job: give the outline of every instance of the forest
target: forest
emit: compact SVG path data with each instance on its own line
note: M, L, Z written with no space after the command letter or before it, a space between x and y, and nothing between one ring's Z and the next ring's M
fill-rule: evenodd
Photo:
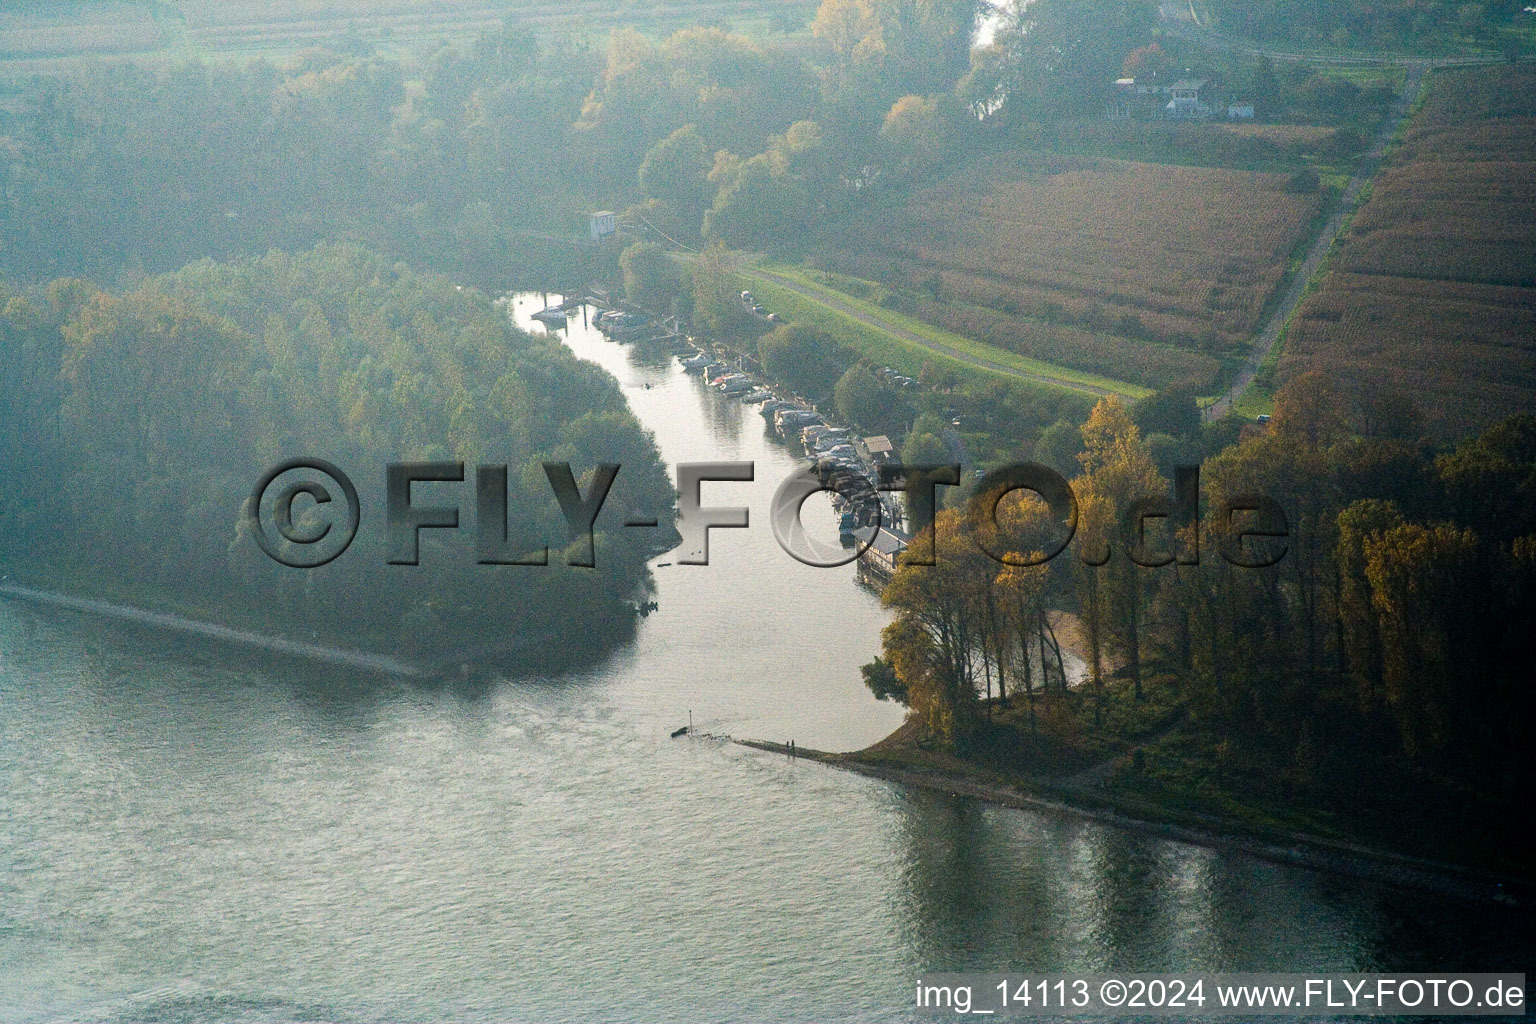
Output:
M1127 410L1113 397L1099 404L1064 448L1041 445L1036 461L1075 462L1076 533L1069 551L1055 558L1065 525L1035 493L971 490L940 514L934 525L935 566L909 557L883 595L896 618L885 631L883 656L864 669L872 690L911 706L917 747L949 751L1005 772L1059 778L1117 751L1144 748L1111 785L1124 794L1202 811L1492 863L1512 854L1510 809L1530 790L1524 627L1536 612L1536 419L1521 414L1449 447L1427 441L1412 403L1390 397L1357 406L1323 373L1294 378L1278 395L1270 430L1254 430L1201 465L1200 523L1180 521L1165 508L1138 533L1126 516L1173 491L1172 472L1159 466L1151 438L1170 430L1192 443L1202 430L1192 398L1171 396ZM1089 677L1071 690L1061 655L1063 622L1051 610L1072 611ZM1273 495L1281 519L1222 519L1216 510Z
M967 0L828 0L817 12L810 41L766 43L711 27L689 28L659 39L617 29L603 48L509 23L420 60L310 49L278 62L91 62L62 75L8 76L0 100L3 239L0 267L13 278L167 272L203 256L300 249L337 236L442 269L488 272L513 264L585 274L580 252L547 236L575 236L592 208L629 208L668 235L748 246L769 245L860 201L869 183L927 171L934 156L982 127L974 114L1004 92L1076 95L1078 109L1150 26L1151 18L1137 0L1036 4L1031 25L1051 25L990 49L973 64L970 41L977 6ZM1059 48L1060 37L1074 40L1069 52L1050 66L1026 59L1030 48ZM1127 36L1105 41L1090 27L1123 23ZM996 133L1017 116L991 118Z
M887 165L891 183L921 170L941 125L966 125L975 6L970 0L828 0L817 12L808 41L771 45L714 27L694 27L656 38L620 28L602 48L508 21L418 60L315 47L274 62L98 61L70 64L64 73L8 75L0 89L0 272L5 278L5 379L31 382L4 394L6 524L28 563L154 592L252 622L279 617L421 648L447 637L529 637L575 626L552 609L582 607L602 622L624 623L645 593L637 542L606 534L608 571L523 573L542 596L526 603L492 599L506 580L461 552L435 584L378 585L385 561L366 529L349 555L307 577L245 558L255 549L233 532L245 490L279 456L316 452L375 481L384 460L449 460L511 465L512 499L540 509L527 524L529 546L557 522L540 461L624 463L612 509L629 503L668 519L671 492L611 382L565 357L556 346L519 335L473 286L502 287L511 279L557 283L629 275L640 293L675 291L667 274L643 281L645 261L571 244L590 210L617 201L667 235L739 245L771 245L834 210L850 208ZM1103 12L1149 24L1135 0L1093 0ZM1096 69L1118 64L1120 40L1077 57ZM110 540L125 556L106 571L88 555ZM1030 73L992 67L986 89ZM1079 33L1088 23L1075 7L1055 4ZM192 464L185 483L171 460L182 448Z
M1536 550L1536 427L1529 416L1453 423L1393 381L1330 376L1340 358L1287 364L1271 422L1202 421L1198 400L1245 349L1306 230L1379 126L1393 83L1221 56L1213 72L1258 101L1262 124L1103 127L1104 85L1127 73L1180 70L1189 57L1138 0L1037 0L1000 23L993 45L972 49L972 0L822 0L808 33L767 42L708 25L655 36L620 28L600 47L506 22L419 59L314 48L274 62L85 62L69 74L6 79L0 99L0 291L0 510L10 558L202 602L238 619L300 623L416 648L550 637L568 653L597 631L627 629L646 593L643 542L599 523L598 570L477 567L468 536L425 543L434 573L391 573L377 531L336 563L302 576L260 559L237 525L251 482L283 455L318 452L376 486L390 460L509 464L515 549L557 545L564 528L540 463L623 464L609 512L671 517L673 491L611 378L512 328L483 292L513 281L554 285L604 280L757 358L768 374L868 431L896 435L907 463L945 461L958 435L983 469L1028 455L1072 478L1082 507L1077 545L1115 544L1116 522L1143 497L1167 493L1179 468L1200 464L1207 508L1249 492L1274 496L1288 517L1285 558L1249 571L1217 557L1147 569L1123 557L1027 564L1051 525L1028 503L1004 507L1014 565L976 556L973 486L957 492L938 521L939 567L905 566L884 595L895 617L868 677L874 690L910 704L916 745L1009 768L1080 764L1087 751L1143 748L1142 760L1113 784L1218 811L1266 800L1381 824L1417 801L1446 821L1493 822L1530 783L1517 636L1530 617ZM824 280L1009 351L1126 381L1135 405L931 360L906 368L922 388L898 391L878 375L886 350L859 327L749 322L728 249L810 262ZM1477 178L1473 196L1426 165L1457 117L1455 95L1431 101L1298 326L1304 343L1346 298L1351 274L1402 274L1417 198L1432 191L1441 217L1492 221L1511 210L1503 181ZM1339 46L1359 42L1350 18L1367 7L1379 31L1424 37L1450 18L1474 36L1508 13L1502 4L1206 4L1256 36L1285 18ZM1530 290L1464 247L1436 252L1444 299L1473 284ZM1089 686L1066 692L1051 612L1074 616L1090 663ZM587 214L619 210L629 248L586 244ZM1506 263L1530 254L1518 236L1492 257ZM1377 305L1420 297L1405 284Z
M645 542L614 526L633 508L670 523L673 488L650 439L629 412L613 380L553 342L519 333L485 297L350 245L327 244L305 253L195 264L121 289L103 290L78 277L0 290L0 520L5 523L7 566L32 578L76 581L94 591L171 604L249 625L300 629L422 656L530 644L569 659L590 648L593 636L624 634L648 588ZM383 519L385 466L406 461L508 465L509 549L526 554L553 548L546 568L481 566L468 536L423 533L421 570L388 565ZM319 456L342 467L358 484L365 523L345 557L308 572L277 565L252 543L240 510L265 471L295 455ZM567 530L540 463L568 461L583 487L599 462L622 466L597 529L595 569L571 568L562 556ZM450 502L473 509L468 491Z

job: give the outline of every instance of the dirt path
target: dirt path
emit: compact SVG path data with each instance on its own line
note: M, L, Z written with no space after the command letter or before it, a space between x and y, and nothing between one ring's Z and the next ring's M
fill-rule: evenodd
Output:
M1079 792L1090 792L1101 787L1120 771L1133 763L1136 752L1163 739L1181 725L1186 717L1184 708L1180 708L1152 735L1141 740L1129 749L1061 779L1058 785L1065 790Z
M1075 381L1019 369L969 354L867 313L821 290L809 287L795 280L759 267L743 266L740 272L748 276L757 276L777 286L785 288L877 330L968 365L1026 380L1043 383L1101 397L1117 394L1128 406L1135 400L1111 390Z
M1408 115L1423 86L1425 74L1435 68L1503 63L1503 58L1491 54L1431 57L1385 54L1337 54L1307 51L1288 51L1255 45L1220 34L1200 22L1192 0L1159 0L1159 16L1165 30L1172 35L1214 49L1283 61L1343 66L1403 67L1407 70L1403 88L1369 150L1339 196L1332 211L1254 343L1249 356L1226 391L1203 413L1210 421L1226 415L1254 379L1279 342L1284 327L1301 302L1365 189L1381 170L1386 148Z
M1322 267L1335 242L1352 214L1363 191L1380 172L1387 147L1409 113L1422 88L1426 67L1422 62L1409 66L1403 88L1366 154L1334 204L1334 208L1318 233L1300 267L1291 277L1279 302L1273 310L1255 341L1247 359L1228 388L1204 413L1206 419L1214 420L1225 416L1252 382L1275 348L1287 323L1306 295L1308 286Z

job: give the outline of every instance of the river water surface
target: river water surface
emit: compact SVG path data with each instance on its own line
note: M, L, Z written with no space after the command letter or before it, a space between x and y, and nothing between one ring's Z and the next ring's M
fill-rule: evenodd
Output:
M797 463L768 441L758 412L710 392L669 359L611 345L575 321L566 343L614 374L668 461L755 460L755 483L706 485L705 503L751 506L752 529L713 532L710 567L657 566L659 610L642 623L637 640L598 667L569 677L423 687L175 639L62 611L0 601L0 1020L724 1021L908 1019L913 979L924 970L1524 970L1533 943L1527 918L1152 838L1071 817L1008 810L901 787L708 739L669 739L691 709L698 730L850 750L884 736L901 718L862 689L857 668L876 652L885 614L847 569L810 570L779 551L765 522L770 494ZM808 502L808 526L830 530L830 518ZM515 312L521 323L542 303L524 295Z

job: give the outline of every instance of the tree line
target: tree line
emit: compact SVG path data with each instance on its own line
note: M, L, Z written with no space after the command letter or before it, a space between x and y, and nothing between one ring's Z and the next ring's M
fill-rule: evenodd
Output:
M588 210L623 206L672 237L753 246L782 242L866 197L871 186L929 172L975 142L982 112L1006 109L1015 122L1096 104L1099 90L1151 20L1140 0L1040 0L999 34L999 44L972 56L977 0L824 0L810 41L759 42L712 27L690 28L655 42L631 30L615 31L604 50L507 27L417 61L310 49L280 64L263 60L217 65L86 61L68 73L11 81L0 114L0 268L14 278L161 273L202 257L309 248L323 239L345 238L408 259L488 274L512 268L586 273L581 248L548 238L580 237ZM1124 39L1100 32L1105 19L1126 29Z
M885 632L883 656L865 670L872 689L908 703L930 743L962 752L984 752L998 737L989 720L1002 708L1027 703L1030 727L1054 700L1080 705L1099 729L1110 690L1135 703L1157 694L1189 709L1193 732L1230 767L1342 801L1433 780L1509 800L1527 791L1531 766L1521 738L1529 724L1523 632L1536 606L1536 419L1519 415L1446 449L1423 440L1411 403L1382 398L1354 411L1325 375L1300 376L1277 395L1273 421L1202 462L1202 526L1148 518L1145 542L1169 561L1152 569L1128 558L1120 524L1146 498L1169 495L1172 484L1137 419L1165 418L1178 403L1134 417L1112 398L1101 401L1077 433L1077 533L1070 552L1042 562L1063 527L1042 500L1024 490L1004 499L977 493L941 513L932 528L937 565L904 564L883 594L896 619ZM1213 511L1254 493L1274 497L1285 515L1285 537L1246 537L1253 520L1223 522ZM1087 678L1070 693L1054 609L1077 615ZM1284 555L1265 568L1242 568L1215 554L1215 545L1253 553L1253 565ZM1192 397L1180 418L1199 430ZM982 552L1002 551L1007 565Z
M519 332L485 296L350 245L331 244L300 254L194 264L123 289L105 290L75 277L0 292L0 518L9 563L46 579L71 576L234 615L238 620L304 627L422 651L544 638L547 654L581 651L593 635L622 632L647 590L648 540L616 527L633 508L669 524L673 491L651 438L630 414L613 379L550 341ZM383 482L387 463L429 461L507 465L509 549L530 552L551 546L548 569L478 566L472 537L424 531L420 569L386 565ZM265 557L247 535L241 509L264 471L295 456L323 457L351 475L361 493L363 527L344 557L310 572L287 568ZM563 555L568 530L541 464L569 461L583 487L599 462L623 467L598 523L596 569L569 568ZM417 501L474 508L473 492L461 488Z

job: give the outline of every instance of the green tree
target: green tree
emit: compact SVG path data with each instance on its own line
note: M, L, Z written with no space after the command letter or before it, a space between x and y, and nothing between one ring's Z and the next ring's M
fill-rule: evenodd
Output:
M1160 433L1183 439L1198 437L1201 426L1201 416L1197 405L1195 388L1188 385L1177 385L1162 390L1137 402L1131 411L1132 420L1144 436Z
M680 287L680 278L670 257L660 245L648 242L638 242L625 248L620 257L620 265L626 294L630 301L658 310L667 310L672 307Z
M920 175L930 172L942 162L949 148L949 124L936 98L907 95L897 100L886 114L880 130L880 138L886 146L894 165L903 175Z
M902 464L910 466L939 466L951 463L952 457L949 447L939 435L931 432L915 430L906 436L900 450Z
M1446 525L1428 526L1405 524L1389 528L1366 542L1366 575L1372 587L1372 601L1380 617L1387 699L1398 722L1405 748L1412 754L1442 754L1464 732L1459 727L1468 705L1480 699L1466 684L1478 677L1467 669L1481 660L1467 658L1467 637L1476 634L1469 621L1482 588L1476 578L1480 562L1478 540L1471 531Z
M1024 123L1098 114L1105 83L1117 78L1129 53L1149 40L1153 25L1152 6L1133 0L1036 0L1027 4L1014 4L996 36L1000 55L996 73L1006 98L1002 113L1011 122Z
M791 237L804 228L814 210L810 194L798 177L790 174L766 152L744 161L726 184L722 186L704 220L703 235L711 241L722 241L741 247L766 244Z
M710 333L718 335L734 335L748 326L749 318L739 298L739 280L723 245L716 244L710 246L690 263L689 270L692 286L693 320Z
M772 330L759 341L759 356L764 368L770 375L787 383L796 391L809 397L821 398L831 392L849 362L848 357L832 339L820 331L799 324L786 324Z
M834 390L834 397L839 416L848 423L857 424L875 432L888 433L899 428L904 423L907 413L905 403L895 391L878 379L866 364L860 363L851 367L839 378Z
M1508 540L1536 532L1536 415L1522 414L1504 420L1477 437L1464 440L1454 450L1435 459L1439 490L1457 522L1471 526L1484 536Z
M713 156L695 125L687 124L671 133L648 151L638 169L639 184L647 195L667 203L696 231L701 222L710 192L708 177L713 165Z
M1078 427L1065 420L1058 420L1041 433L1034 450L1034 461L1053 469L1070 479L1080 470L1079 455L1083 450L1082 436Z
M1337 578L1339 636L1338 642L1345 669L1353 679L1360 705L1371 711L1381 705L1384 695L1383 652L1378 610L1374 606L1371 585L1366 573L1368 559L1367 546L1387 531L1404 524L1402 514L1393 504L1376 499L1362 499L1342 510L1338 517L1338 539L1335 557Z
M877 656L871 662L861 666L861 674L866 685L878 700L887 700L902 704L908 704L910 698L907 690L891 663Z

